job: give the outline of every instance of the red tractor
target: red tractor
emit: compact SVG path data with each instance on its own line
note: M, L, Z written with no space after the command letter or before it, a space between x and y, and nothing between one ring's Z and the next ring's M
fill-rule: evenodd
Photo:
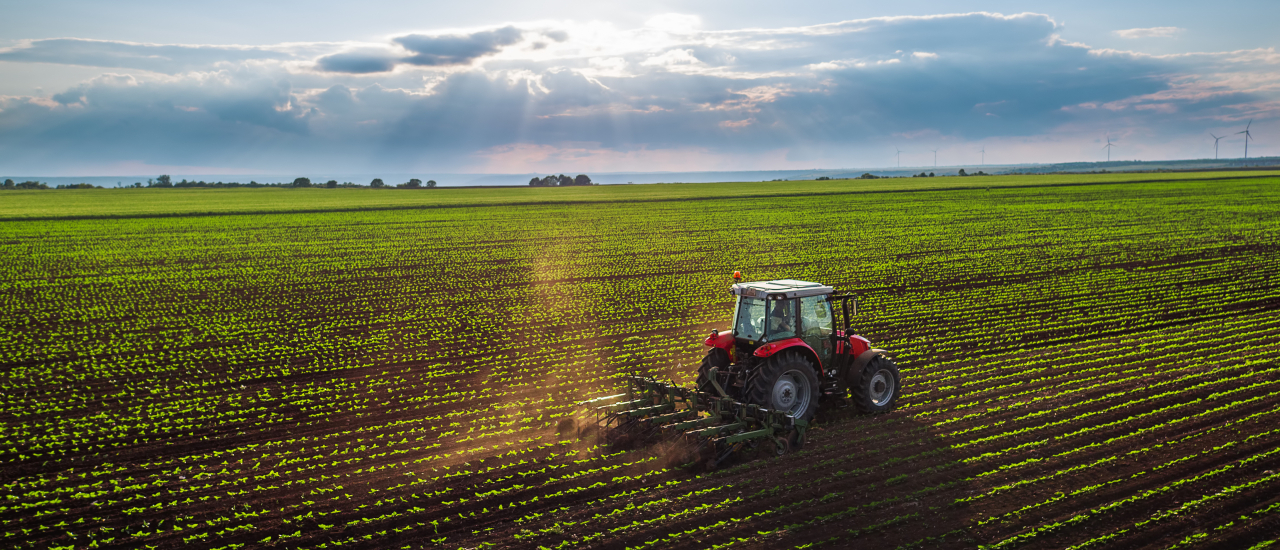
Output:
M850 399L857 409L866 413L881 413L893 409L900 386L900 375L896 364L881 350L872 348L868 339L851 333L850 299L855 313L857 304L851 295L836 294L832 287L810 282L791 280L740 282L740 273L734 273L735 284L729 290L737 299L731 330L712 332L704 343L711 348L701 363L697 379L697 390L784 413L793 418L807 422L817 411L820 399ZM836 322L835 311L843 312L842 322Z

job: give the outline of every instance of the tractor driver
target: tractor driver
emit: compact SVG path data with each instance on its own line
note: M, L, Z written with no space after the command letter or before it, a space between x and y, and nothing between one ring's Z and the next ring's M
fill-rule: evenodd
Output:
M770 315L769 322L769 340L775 340L783 338L790 338L795 336L794 300L777 300Z

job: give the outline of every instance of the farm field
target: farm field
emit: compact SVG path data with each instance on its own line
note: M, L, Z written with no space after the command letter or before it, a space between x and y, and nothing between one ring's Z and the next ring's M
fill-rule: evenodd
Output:
M0 309L0 486L0 546L15 548L789 548L870 546L892 548L1264 548L1280 534L1280 175L1200 172L1159 181L1151 174L595 187L587 189L389 191L298 189L13 191L0 208ZM855 331L896 356L905 380L897 411L875 417L823 408L803 451L745 461L709 473L683 470L666 444L623 449L604 446L579 401L616 392L632 372L692 382L706 332L728 327L732 271L753 279L792 278L826 283L861 296Z
M1210 173L1116 173L1083 175L1043 174L1012 177L1001 176L945 177L914 179L845 180L799 182L778 182L618 185L559 188L522 187L512 188L440 188L427 191L358 189L331 190L279 188L229 189L119 189L108 192L58 194L55 200L38 192L6 192L0 207L0 219L58 219L174 216L207 213L326 212L504 205L525 206L573 203L652 202L712 199L730 195L741 198L780 196L814 196L874 191L884 192L999 187L1072 185L1154 181L1228 179L1240 175L1232 172ZM1248 176L1280 175L1280 170L1247 172Z

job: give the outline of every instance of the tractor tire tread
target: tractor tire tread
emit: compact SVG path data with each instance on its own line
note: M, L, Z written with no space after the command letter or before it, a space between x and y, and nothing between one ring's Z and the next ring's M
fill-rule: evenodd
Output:
M856 383L852 384L850 395L855 406L859 412L866 414L878 414L887 412L893 409L901 390L901 375L895 363L890 359L882 355L878 355L869 361L856 378ZM873 403L870 394L870 383L875 374L882 369L888 370L892 375L894 385L893 392L886 404L878 406Z
M727 352L719 348L712 348L702 359L698 370L695 384L697 389L704 392L715 393L714 387L711 383L708 375L712 367L721 368L726 368L729 364L729 357Z
M784 351L763 362L749 380L746 391L747 402L772 409L771 398L774 382L785 372L791 368L798 368L805 374L808 381L811 394L807 409L804 413L796 415L797 419L809 420L814 416L818 408L818 389L819 385L816 373L811 361L796 352Z

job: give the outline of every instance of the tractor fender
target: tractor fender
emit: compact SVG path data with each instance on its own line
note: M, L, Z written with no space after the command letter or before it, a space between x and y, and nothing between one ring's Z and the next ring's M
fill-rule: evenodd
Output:
M731 351L734 344L734 334L730 331L723 331L713 330L711 334L704 340L704 345L711 347L723 349L727 351Z
M875 357L887 353L883 349L868 349L857 356L850 364L846 376L859 376L868 363Z
M848 343L850 349L846 352L841 352L857 356L872 348L869 340L859 335L854 335L850 334L844 341Z
M784 350L797 348L803 354L817 367L816 375L823 376L823 367L816 352L809 345L799 338L790 338L763 345L756 349L753 355L759 358L768 358Z

